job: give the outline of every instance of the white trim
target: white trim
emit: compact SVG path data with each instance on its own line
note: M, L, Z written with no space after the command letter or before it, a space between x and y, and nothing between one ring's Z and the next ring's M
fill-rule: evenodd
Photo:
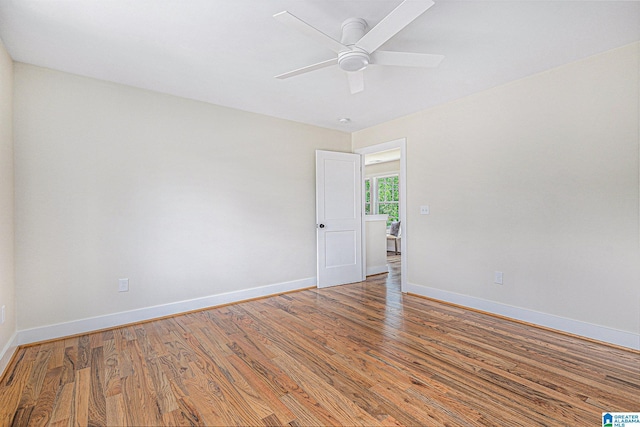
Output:
M640 350L640 334L620 330L554 315L518 307L457 293L409 283L407 287L407 292L487 312L568 333L633 349Z
M377 178L381 178L399 175L399 170L395 170L393 171L392 171L377 173L369 175L365 175L364 178L365 179Z
M5 346L0 353L0 378L3 376L4 372L15 353L18 347L18 332L16 331L11 337L8 342Z
M399 139L360 148L355 150L356 153L361 154L371 154L384 151L388 151L399 148L403 148L400 145L401 143L406 142L406 138L401 138ZM401 152L401 159L402 157L402 150Z
M407 293L407 268L408 264L407 257L407 240L409 225L407 222L407 173L406 138L400 138L400 139L361 148L354 150L355 153L360 154L363 158L362 164L364 164L364 156L368 154L400 148L400 170L398 173L399 177L400 205L400 218L403 236L401 240L401 292ZM365 250L366 246L366 234L364 229L365 225L363 221L363 239L362 243L363 249L363 270L365 270L366 260L366 254ZM362 172L362 211L364 216L365 197L364 192L364 172Z
M17 344L22 345L100 330L182 313L266 296L303 289L316 286L317 282L316 277L304 279L218 294L198 298L122 312L39 327L18 331L17 336Z
M364 217L366 222L377 221L385 221L385 223L388 219L388 214L379 214L375 215L365 215L365 217Z
M389 271L388 266L389 265L385 264L384 265L367 267L366 271L366 275L369 276L384 273L388 273Z

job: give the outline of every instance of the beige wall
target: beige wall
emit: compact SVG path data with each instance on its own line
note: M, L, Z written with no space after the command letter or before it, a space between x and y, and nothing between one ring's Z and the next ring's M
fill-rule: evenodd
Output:
M348 134L85 78L23 64L15 64L16 236L16 279L18 287L18 328L24 329L256 287L315 277L315 149L350 151L351 140ZM118 278L130 278L130 292L118 294Z
M15 294L14 271L14 191L13 184L14 180L13 151L13 127L12 123L13 85L13 63L0 40L0 306L5 305L5 323L0 326L0 359L2 359L3 350L9 343L16 330Z
M352 140L355 148L407 137L408 282L445 291L635 333L640 332L639 164L639 56L640 44L636 43L444 105L355 133ZM493 271L504 272L504 286L493 284ZM430 205L431 215L419 216L419 205Z

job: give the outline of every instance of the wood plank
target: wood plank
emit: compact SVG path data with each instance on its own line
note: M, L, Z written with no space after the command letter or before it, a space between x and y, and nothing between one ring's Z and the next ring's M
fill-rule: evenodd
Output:
M85 335L78 337L78 343L77 360L76 369L81 370L86 368L90 365L91 357L91 344L90 339L88 335Z
M72 415L70 424L76 427L87 426L89 418L89 398L91 387L91 372L89 368L86 368L76 371L76 378L74 394L74 409Z
M127 426L126 410L126 406L122 394L118 393L106 397L106 421L107 425L112 426Z
M64 361L65 351L64 340L59 340L51 342L51 350L52 354L49 360L49 364L48 369L53 369L62 366Z
M0 406L0 425L4 426L12 424L18 410L23 391L28 381L34 362L29 360L24 360L25 351L23 351L16 360L17 364L12 367L3 380L4 385L0 387L0 402L3 402Z
M75 382L76 369L77 357L77 348L73 346L65 347L63 362L62 366L63 368L61 383L66 384ZM67 344L65 339L65 345Z
M161 417L153 389L153 385L146 366L145 354L139 345L137 340L128 341L127 347L128 351L127 356L130 357L131 370L131 374L125 377L121 378L121 391L126 407L127 425L154 425L161 424Z
M317 407L318 403L314 399L309 396L301 389L298 393L293 393L284 395L280 397L281 402L296 416L296 420L289 422L289 426L320 426L339 425L339 422L334 418L326 416L324 411L313 410L313 407Z
M230 363L242 376L247 382L250 387L266 404L267 411L273 412L262 419L264 421L271 422L275 419L279 420L278 425L291 422L297 418L279 399L279 395L274 392L262 379L256 372L241 359L235 355L227 357Z
M96 347L91 350L90 383L90 388L88 412L88 424L92 426L102 426L106 425L106 398L104 392L104 364L103 347Z
M168 380L162 369L158 357L147 360L146 365L154 387L154 390L160 414L162 415L173 412L178 409L176 399Z
M177 400L178 409L174 411L173 416L174 414L175 425L194 426L205 426L202 416L196 407L190 400L190 399L186 396Z
M103 348L104 366L104 394L107 398L121 393L121 388L118 353L114 339L104 340Z
M192 378L194 374L190 366L186 366L180 361L176 361L175 358L172 354L167 354L160 357L159 362L162 366L162 370L169 382L172 391L176 399L179 399L188 396L188 391L184 382L184 378Z
M224 374L209 360L204 360L202 365L198 366L192 365L192 371L201 373L185 381L190 392L189 396L201 411L206 424L219 425L261 425L261 419L255 415L252 409L233 387Z
M371 426L380 425L378 420L360 408L340 392L329 385L311 371L284 352L283 352L273 361L296 382L305 393L310 395L317 401L324 412L325 417L340 425L356 425ZM321 383L322 387L318 387Z
M29 421L31 417L32 413L34 409L34 405L24 407L20 407L15 413L13 417L10 425L15 427L22 426L29 426Z
M30 373L29 378L24 387L19 405L19 408L34 406L39 396L47 372L49 359L51 355L51 351L45 348L43 348L37 355Z
M50 421L53 413L62 371L62 366L58 366L53 369L47 371L41 392L38 398L29 421L29 426L46 426Z
M68 426L72 416L74 391L75 385L72 381L63 385L59 391L57 396L51 417L50 425Z
M103 336L104 336L102 332L95 332L97 333L92 333L88 335L89 339L89 345L90 349L93 349L102 347L104 342Z
M274 413L262 419L262 421L265 426L271 427L275 427L282 426L283 424Z

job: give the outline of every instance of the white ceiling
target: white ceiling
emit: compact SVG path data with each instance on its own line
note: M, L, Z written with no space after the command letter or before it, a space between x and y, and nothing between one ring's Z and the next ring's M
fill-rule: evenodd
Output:
M399 0L0 0L0 36L13 60L296 121L352 132L620 46L640 40L640 1L469 1L441 0L382 47L383 49L442 54L447 56L437 69L426 69L371 66L365 70L365 91L351 96L344 72L334 66L284 80L277 80L272 76L334 57L332 52L273 19L272 14L286 10L335 38L340 39L340 25L348 17L363 17L372 27L399 4ZM352 121L345 126L337 121L345 116Z

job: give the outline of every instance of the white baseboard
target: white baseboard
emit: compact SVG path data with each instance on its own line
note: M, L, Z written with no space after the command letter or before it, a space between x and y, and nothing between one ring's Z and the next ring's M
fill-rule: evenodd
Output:
M640 334L623 331L607 327L545 313L513 306L479 298L419 285L407 283L407 292L483 311L572 334L640 351Z
M379 274L386 273L390 270L388 270L388 266L389 265L385 264L384 265L367 267L366 270L366 274L367 276Z
M0 352L0 379L12 358L18 347L18 332L15 332L11 337L8 342L5 346Z
M317 282L316 277L230 292L193 299L100 316L23 330L17 332L17 344L21 345L75 335L87 333L94 331L118 326L177 314L266 296L303 289L316 286Z

